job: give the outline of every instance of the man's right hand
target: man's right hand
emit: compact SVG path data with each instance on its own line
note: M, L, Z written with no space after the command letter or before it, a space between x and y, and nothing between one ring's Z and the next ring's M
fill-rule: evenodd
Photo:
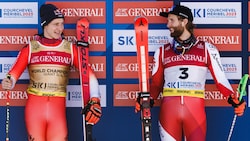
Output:
M4 78L1 83L2 84L2 88L5 90L10 90L12 88L12 84L13 84L11 79L7 78Z

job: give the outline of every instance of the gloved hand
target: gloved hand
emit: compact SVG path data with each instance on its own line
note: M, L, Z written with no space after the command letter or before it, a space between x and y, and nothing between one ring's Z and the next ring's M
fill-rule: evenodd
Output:
M140 112L142 107L141 102L141 97L138 96L136 99L135 109L135 113ZM149 97L149 104L150 108L152 108L154 104L155 103L153 98L151 97Z
M234 113L238 116L242 116L246 107L246 103L242 97L241 101L239 101L239 100L235 95L231 95L227 98L229 99L227 100L229 104L231 104L234 108Z
M85 105L84 110L83 108L82 114L85 114L85 121L89 124L93 124L93 125L97 123L99 121L102 114L102 112L100 104L100 99L96 97L92 97L94 98L91 98L87 105Z

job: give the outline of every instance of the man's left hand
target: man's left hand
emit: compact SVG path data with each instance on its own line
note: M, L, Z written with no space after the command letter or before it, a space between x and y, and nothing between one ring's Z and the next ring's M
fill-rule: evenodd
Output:
M241 101L239 101L239 99L234 95L230 95L228 98L228 103L232 105L234 108L234 113L238 116L242 116L244 113L246 107L246 103L242 97Z
M102 114L102 112L100 104L100 99L95 97L93 97L93 99L92 97L86 106L85 104L85 106L82 113L85 114L85 119L88 124L93 124L93 125L97 123L99 121Z

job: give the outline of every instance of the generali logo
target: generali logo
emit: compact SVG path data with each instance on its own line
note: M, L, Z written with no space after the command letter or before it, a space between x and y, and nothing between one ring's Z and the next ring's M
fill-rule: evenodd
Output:
M113 94L114 100L114 106L135 106L135 100L139 91L139 85L137 84L114 84L114 96ZM232 106L227 103L227 98L217 89L215 84L206 84L205 89L205 106L208 107L229 107ZM160 100L159 98L156 102L155 106L159 106L161 98ZM235 91L237 88L237 84L233 84L232 86ZM159 96L160 98L160 95Z
M133 23L136 16L144 16L148 18L150 24L151 23L166 23L166 18L159 16L159 13L162 12L168 12L172 6L173 5L173 1L162 1L146 2L142 1L144 2L114 2L113 7L113 12L114 22L115 24L122 23Z
M242 51L242 30L240 29L219 29L215 28L213 29L196 29L195 28L194 33L197 38L197 39L211 43L217 47L219 51Z
M217 88L215 84L206 84L205 89L205 105L209 107L220 106L232 106L227 103L227 97L224 96ZM234 91L236 92L238 84L237 86L237 84L233 84L231 85Z
M32 40L34 39L34 35L37 34L38 30L36 29L0 29L0 47L1 51L18 51L24 46L30 42L30 40Z
M114 101L113 99L114 103L114 106L135 106L135 102L136 96L139 91L138 92L139 88L139 85L133 84L114 84L114 93L113 91L114 97L113 95Z
M89 51L106 51L106 30L104 29L89 29L89 36L88 40L89 46ZM76 43L77 39L76 34L76 30L74 29L66 29L63 31L65 31L64 33L66 40L70 41L74 43Z
M139 92L140 92L139 89L139 85L137 84L114 84L114 90L113 94L114 94L113 96L114 100L112 101L114 101L113 105L116 106L135 106L135 101ZM160 99L159 99L155 102L154 106L159 106L160 102Z
M16 84L14 88L15 89L13 89L9 91L3 90L4 89L0 88L0 106L6 106L6 103L8 97L10 104L10 106L25 106L26 102L27 98L28 100L28 96L26 92L26 91L28 84Z
M106 56L90 56L89 59L89 65L91 69L92 69L98 79L99 78L105 79L106 77ZM79 76L79 71L74 68L73 69L72 67L71 72L69 76L69 78L77 78L78 80Z
M76 23L79 18L83 17L87 17L90 23L106 23L106 3L104 2L99 1L101 2L96 1L92 2L74 2L70 1L72 2L48 2L55 5L59 8L60 8L65 17L65 22L66 24L71 23Z
M114 78L138 78L138 71L139 67L137 61L137 57L135 56L114 56L113 61L114 61L113 65L114 64L113 68L114 72ZM149 56L149 75L151 76L152 69L153 65L153 57L151 56Z

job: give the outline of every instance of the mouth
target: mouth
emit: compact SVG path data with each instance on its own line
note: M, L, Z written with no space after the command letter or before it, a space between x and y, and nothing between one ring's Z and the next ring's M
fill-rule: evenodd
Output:
M53 32L56 34L62 34L59 32Z
M174 31L174 29L173 28L169 28L169 30L172 34Z
M53 33L57 36L61 36L61 32L55 32Z

